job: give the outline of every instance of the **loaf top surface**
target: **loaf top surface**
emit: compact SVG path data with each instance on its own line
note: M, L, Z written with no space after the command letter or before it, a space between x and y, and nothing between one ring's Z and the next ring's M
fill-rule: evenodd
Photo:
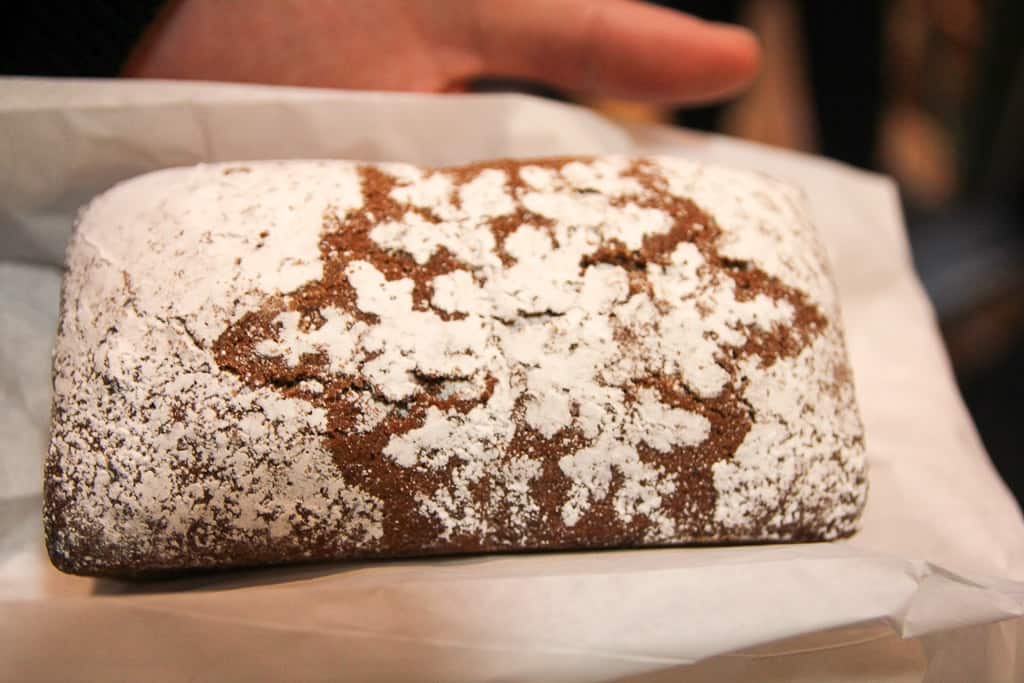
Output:
M486 549L832 538L852 532L865 497L863 442L834 294L824 255L796 189L767 177L671 158L605 158L491 162L450 169L329 161L250 162L165 170L119 184L83 210L70 246L55 367L54 427L47 473L46 519L51 553L75 571L110 566L210 566L306 557L397 555Z

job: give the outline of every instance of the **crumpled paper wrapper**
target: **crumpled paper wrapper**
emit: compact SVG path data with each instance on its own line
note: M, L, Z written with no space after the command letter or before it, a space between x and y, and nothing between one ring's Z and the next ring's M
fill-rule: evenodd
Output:
M506 95L424 96L188 83L0 79L0 404L0 676L16 680L575 680L579 681L828 680L921 681L1024 680L1024 526L1019 508L989 462L956 389L931 309L913 272L894 187L888 180L820 159L668 128L616 126L584 110L542 100ZM802 185L829 252L839 287L857 391L867 431L871 490L861 532L848 541L820 544L543 554L364 564L334 564L225 573L141 585L60 575L47 562L42 544L40 478L49 420L49 353L55 329L63 249L77 208L116 181L161 167L224 160L326 157L447 164L497 157L611 152L674 154L760 170Z

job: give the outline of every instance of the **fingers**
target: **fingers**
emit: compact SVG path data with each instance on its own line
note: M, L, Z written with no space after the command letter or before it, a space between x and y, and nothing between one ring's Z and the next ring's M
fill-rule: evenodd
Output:
M735 26L711 23L671 10L628 0L520 0L512 4L504 0L479 0L473 49L479 54L481 69L485 74L538 80L552 85L586 93L672 103L697 103L721 99L744 89L756 75L761 52L756 39L751 32Z
M343 0L217 0L175 0L167 4L161 17L153 24L123 70L124 75L157 78L182 78L373 90L438 91L476 72L479 61L466 53L459 37L473 32L462 16L466 14L464 0Z
M749 32L735 27L708 23L680 13L629 0L431 0L318 1L248 0L244 3L177 0L156 24L125 69L126 75L244 81L366 89L445 90L476 75L509 76L536 80L573 91L672 103L692 103L718 99L740 90L756 75L759 45Z

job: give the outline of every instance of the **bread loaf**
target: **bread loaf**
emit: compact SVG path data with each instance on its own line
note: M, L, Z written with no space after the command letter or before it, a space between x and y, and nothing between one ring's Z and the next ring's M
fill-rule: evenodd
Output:
M385 558L479 552L833 539L853 533L867 494L863 440L834 291L824 254L797 190L767 177L670 158L605 158L494 162L436 170L397 164L301 161L206 165L156 172L118 185L83 209L67 253L60 331L54 357L53 431L45 475L45 526L50 558L63 571L123 576L180 570L347 558Z

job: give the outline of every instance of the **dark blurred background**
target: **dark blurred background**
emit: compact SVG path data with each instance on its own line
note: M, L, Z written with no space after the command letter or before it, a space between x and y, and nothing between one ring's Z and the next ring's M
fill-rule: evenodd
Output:
M1024 420L1024 72L1024 3L1020 0L910 0L827 2L820 0L705 0L662 3L706 18L743 23L755 29L765 45L765 68L755 89L728 106L677 112L607 100L588 103L616 119L675 122L693 128L719 131L768 144L822 154L892 176L899 184L918 272L934 304L963 395L994 462L1019 499L1024 501L1024 469L1018 428Z

